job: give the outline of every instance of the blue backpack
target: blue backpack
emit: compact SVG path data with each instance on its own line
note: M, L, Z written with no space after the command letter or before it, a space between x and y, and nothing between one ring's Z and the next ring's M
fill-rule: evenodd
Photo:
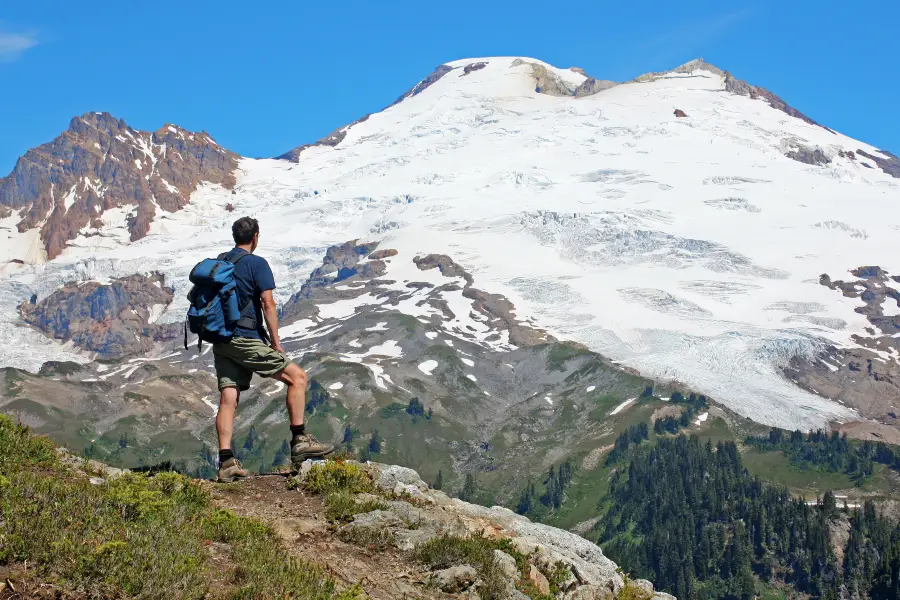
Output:
M187 297L190 303L185 326L184 345L187 350L188 330L198 336L198 349L202 348L202 341L215 344L230 342L238 326L256 330L257 321L246 317L245 313L252 304L252 299L248 299L243 306L239 306L238 293L234 276L234 270L237 263L251 253L245 252L236 257L228 258L228 253L221 254L215 259L205 259L196 265L190 273L189 280L194 284Z

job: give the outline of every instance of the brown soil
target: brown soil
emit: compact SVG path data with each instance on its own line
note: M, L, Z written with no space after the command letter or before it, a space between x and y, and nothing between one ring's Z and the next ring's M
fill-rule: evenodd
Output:
M74 599L79 599L83 597L69 593L64 594L61 589L51 584L38 581L32 575L35 571L27 569L27 564L14 564L0 567L0 600L46 600L64 597Z
M241 516L258 519L270 525L283 540L292 553L305 560L323 567L340 583L348 586L359 583L372 600L386 600L412 598L448 598L449 596L427 586L428 573L424 568L396 549L372 551L341 541L325 518L325 508L321 497L298 490L289 490L284 475L265 475L251 478L239 483L224 485L209 484L215 503Z
M895 445L900 444L900 431L895 427L888 425L871 421L854 421L837 426L837 430L842 433L846 433L848 437L862 440L879 441Z

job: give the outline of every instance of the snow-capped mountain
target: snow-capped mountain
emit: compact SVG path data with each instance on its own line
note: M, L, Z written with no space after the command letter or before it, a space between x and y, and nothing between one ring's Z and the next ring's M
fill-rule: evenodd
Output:
M877 418L892 423L890 400L873 413L862 394L850 394L859 379L893 372L900 354L891 343L866 343L865 339L893 337L899 310L887 301L878 317L890 317L875 331L863 297L819 282L851 279L850 270L871 264L895 273L900 225L900 161L893 155L818 125L773 94L700 61L617 85L527 58L504 57L455 61L442 66L389 107L275 159L234 158L205 135L203 158L183 169L186 185L163 178L185 195L183 204L164 207L154 191L145 202L146 228L140 235L122 235L124 221L113 212L129 202L105 200L121 182L118 170L98 185L88 172L107 172L110 159L94 156L85 171L78 150L56 159L73 188L28 196L22 163L0 185L0 204L11 209L1 223L0 335L15 342L0 349L1 364L37 369L46 359L87 361L88 356L23 324L17 305L42 301L68 282L100 281L158 270L174 288L174 300L153 321L163 324L183 319L188 270L201 258L227 248L235 216L250 214L262 222L260 253L274 266L281 304L304 295L302 287L328 247L354 239L374 240L397 252L386 275L400 286L417 281L415 258L445 254L477 279L481 291L507 302L507 332L521 322L559 339L576 341L650 377L680 381L758 422L793 428ZM333 294L320 299L319 313L342 320L388 301L390 294ZM107 202L89 224L66 227L67 235L47 237L48 225L80 202L88 208ZM172 150L155 151L165 140L145 142L154 159L126 156L148 182ZM785 370L845 374L840 384L817 390L815 377L802 377L803 388L785 376ZM483 328L477 342L494 351L517 346L508 333L498 341ZM469 293L447 308L457 318L484 301ZM874 369L849 368L851 352L865 352ZM293 334L322 323L296 313ZM397 309L413 315L429 302L422 297ZM99 146L118 138L97 124ZM483 320L475 318L452 333L460 337ZM900 397L883 375L884 397ZM49 254L30 251L39 235ZM216 155L215 169L205 171L209 152ZM900 288L896 281L885 279L880 290Z

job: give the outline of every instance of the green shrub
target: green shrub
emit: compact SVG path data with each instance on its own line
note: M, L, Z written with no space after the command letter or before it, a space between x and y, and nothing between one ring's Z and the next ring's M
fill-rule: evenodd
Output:
M339 536L343 541L359 546L373 552L380 552L390 547L393 542L393 533L385 526L378 527L349 527L340 531Z
M399 415L405 412L407 407L405 405L398 403L394 402L379 409L379 416L384 419L388 419Z
M479 597L485 600L499 600L506 597L508 583L500 568L493 551L498 549L513 554L518 554L511 550L508 540L500 540L479 536L462 537L453 535L443 535L432 539L416 548L415 555L417 559L433 570L437 570L459 565L470 565L475 568L484 585L478 589ZM524 564L521 555L517 557L517 565Z
M371 478L359 464L340 461L328 461L321 464L314 464L306 476L303 483L304 487L313 493L326 494L337 491L343 491L351 493L369 492L373 490L373 484Z
M347 491L339 490L328 494L325 499L326 513L326 517L329 521L343 523L350 521L354 515L370 512L374 510L386 510L389 506L377 500L369 499L359 501L355 495Z

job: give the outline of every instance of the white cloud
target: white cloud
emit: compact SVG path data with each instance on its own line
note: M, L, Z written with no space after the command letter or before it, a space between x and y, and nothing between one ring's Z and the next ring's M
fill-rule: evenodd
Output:
M22 53L38 44L37 36L34 32L15 33L0 31L0 62L11 62L16 60L20 57Z

